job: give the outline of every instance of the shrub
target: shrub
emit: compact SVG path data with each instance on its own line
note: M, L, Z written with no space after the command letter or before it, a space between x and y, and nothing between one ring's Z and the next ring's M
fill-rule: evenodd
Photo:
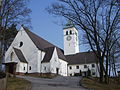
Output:
M6 73L2 72L0 72L0 78L5 78L6 77Z
M74 73L74 76L80 76L80 74L78 73Z

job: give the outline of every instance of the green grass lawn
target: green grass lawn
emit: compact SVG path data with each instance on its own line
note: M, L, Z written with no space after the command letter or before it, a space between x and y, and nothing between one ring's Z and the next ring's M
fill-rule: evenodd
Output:
M120 83L118 83L114 81L113 80L113 79L110 80L110 84L106 85L108 84L102 84L98 82L98 79L94 78L93 79L87 78L83 78L82 82L83 86L84 86L89 89L92 90L120 90Z
M19 78L13 77L9 77L7 80L7 90L29 90L30 86L31 88L31 83L29 81Z

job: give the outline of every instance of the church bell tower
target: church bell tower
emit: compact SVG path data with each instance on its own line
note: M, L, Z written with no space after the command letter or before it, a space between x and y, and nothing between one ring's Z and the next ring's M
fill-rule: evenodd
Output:
M65 25L63 29L64 39L64 53L65 55L69 55L79 53L79 42L78 35L78 31L75 27L75 26L72 21L69 20L67 24Z

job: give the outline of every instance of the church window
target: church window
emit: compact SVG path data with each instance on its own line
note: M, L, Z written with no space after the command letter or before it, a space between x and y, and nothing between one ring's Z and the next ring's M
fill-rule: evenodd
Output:
M69 68L72 69L71 65Z
M95 64L92 64L92 68L96 67L95 66Z
M84 68L87 68L87 65L84 65Z
M46 67L44 67L44 70L46 70Z
M13 54L15 53L12 52L10 57L11 59L12 62L13 60Z
M25 71L25 66L24 69Z
M70 34L72 34L72 31L70 29Z
M20 47L24 46L23 45L23 42L20 42L19 48Z
M31 70L31 66L29 66L29 70Z
M76 66L76 69L79 69L79 66Z
M92 75L95 75L95 72L92 72Z
M66 31L66 35L68 35L68 31Z
M76 37L77 35L77 33L75 32Z

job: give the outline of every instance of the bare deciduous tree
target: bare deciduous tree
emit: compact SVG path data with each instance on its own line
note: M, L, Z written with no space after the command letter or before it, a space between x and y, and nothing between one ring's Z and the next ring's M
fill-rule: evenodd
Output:
M94 52L98 58L100 73L100 82L103 82L104 75L105 73L105 82L107 83L108 74L109 54L109 53L112 49L120 37L120 7L119 3L120 4L119 0L57 0L57 2L52 4L51 6L47 8L48 12L55 15L62 16L70 20L84 31L86 36L86 40L88 41L89 45ZM106 63L104 66L104 62Z
M0 50L1 54L0 52L1 55L0 55L2 59L3 59L5 51L5 46L6 46L5 39L6 37L5 38L6 34L5 36L6 31L8 28L9 27L13 24L23 24L30 25L30 19L29 15L31 11L28 7L27 9L27 3L30 1L28 0L1 0L0 9L0 43L1 45Z

